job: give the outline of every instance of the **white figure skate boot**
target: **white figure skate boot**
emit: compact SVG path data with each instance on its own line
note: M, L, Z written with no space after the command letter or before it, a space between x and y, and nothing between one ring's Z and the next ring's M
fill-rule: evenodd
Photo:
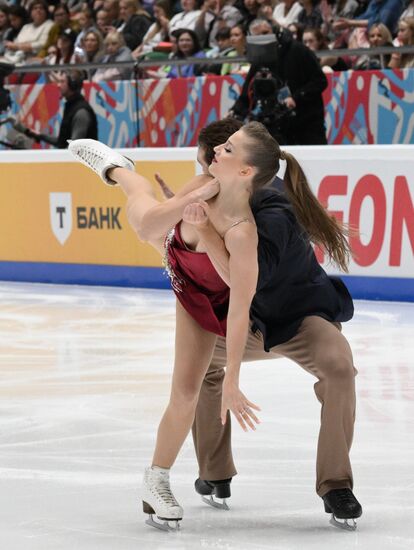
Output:
M179 522L183 517L183 510L176 500L170 489L169 476L169 470L156 467L150 467L145 470L142 490L143 512L149 514L149 519L146 520L146 524L165 531L178 531L180 527ZM152 518L154 513L164 523L159 523ZM175 523L174 527L169 526L169 522Z
M103 181L108 185L113 186L118 184L107 176L107 171L112 168L117 167L121 167L126 168L134 172L135 171L133 161L115 151L109 147L93 139L78 139L69 142L68 149L74 158L91 169L100 176Z

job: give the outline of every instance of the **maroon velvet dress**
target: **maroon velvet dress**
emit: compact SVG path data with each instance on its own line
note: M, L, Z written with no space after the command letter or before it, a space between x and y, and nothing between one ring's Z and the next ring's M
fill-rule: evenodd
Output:
M178 299L184 308L199 325L206 330L221 336L226 336L226 325L230 292L229 288L216 271L207 254L202 252L196 252L188 249L182 239L180 230L181 221L166 235L165 244L164 264L167 273L171 280L172 287Z

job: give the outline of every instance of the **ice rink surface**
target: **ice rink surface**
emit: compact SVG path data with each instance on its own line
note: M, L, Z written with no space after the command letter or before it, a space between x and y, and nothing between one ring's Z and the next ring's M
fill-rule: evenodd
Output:
M314 493L314 471L320 407L313 393L313 378L287 359L247 364L242 367L242 390L262 408L261 423L256 433L245 433L233 425L234 454L239 473L232 483L231 511L216 510L203 504L192 488L198 471L190 437L187 441L172 472L172 487L185 512L181 533L163 533L145 525L139 496L142 472L151 459L157 425L168 398L173 355L174 321L174 296L168 291L0 283L0 550L91 550L220 549L389 550L414 549L414 305L357 301L355 319L344 325L344 332L350 341L359 373L357 380L357 420L352 456L356 495L365 509L356 532L345 532L330 526L319 497Z

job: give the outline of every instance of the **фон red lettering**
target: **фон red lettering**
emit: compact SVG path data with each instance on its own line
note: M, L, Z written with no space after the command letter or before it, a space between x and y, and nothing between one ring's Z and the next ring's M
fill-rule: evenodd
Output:
M387 201L384 186L380 178L373 174L367 174L359 179L349 199L345 198L348 193L348 175L331 175L323 177L318 190L318 199L338 220L348 222L354 233L350 237L350 243L353 250L354 262L361 266L366 267L375 263L381 253L384 245L386 234ZM412 194L406 176L396 176L393 188L391 230L389 245L389 265L396 267L401 266L403 240L405 231L408 237L413 255L414 253L414 208ZM373 213L371 229L366 229L370 236L369 242L363 243L359 232L362 225L363 205L366 200L372 201L373 207ZM335 196L343 196L345 205L349 201L349 213L348 220L344 219L344 211L329 210L329 199ZM324 252L317 247L315 251L319 262L324 263Z

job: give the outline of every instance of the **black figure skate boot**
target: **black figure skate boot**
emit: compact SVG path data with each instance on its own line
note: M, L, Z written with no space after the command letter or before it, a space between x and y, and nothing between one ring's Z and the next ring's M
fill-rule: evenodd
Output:
M195 489L198 494L202 495L202 500L206 503L216 508L227 510L230 510L225 500L231 496L230 483L231 485L232 478L222 480L208 481L198 478L195 482ZM212 497L215 497L224 500L221 502L217 501ZM206 498L208 495L210 498Z
M325 512L332 514L330 522L333 525L342 529L354 531L357 526L355 519L362 515L362 507L355 497L351 489L347 488L340 489L335 489L330 491L322 497L324 502Z

